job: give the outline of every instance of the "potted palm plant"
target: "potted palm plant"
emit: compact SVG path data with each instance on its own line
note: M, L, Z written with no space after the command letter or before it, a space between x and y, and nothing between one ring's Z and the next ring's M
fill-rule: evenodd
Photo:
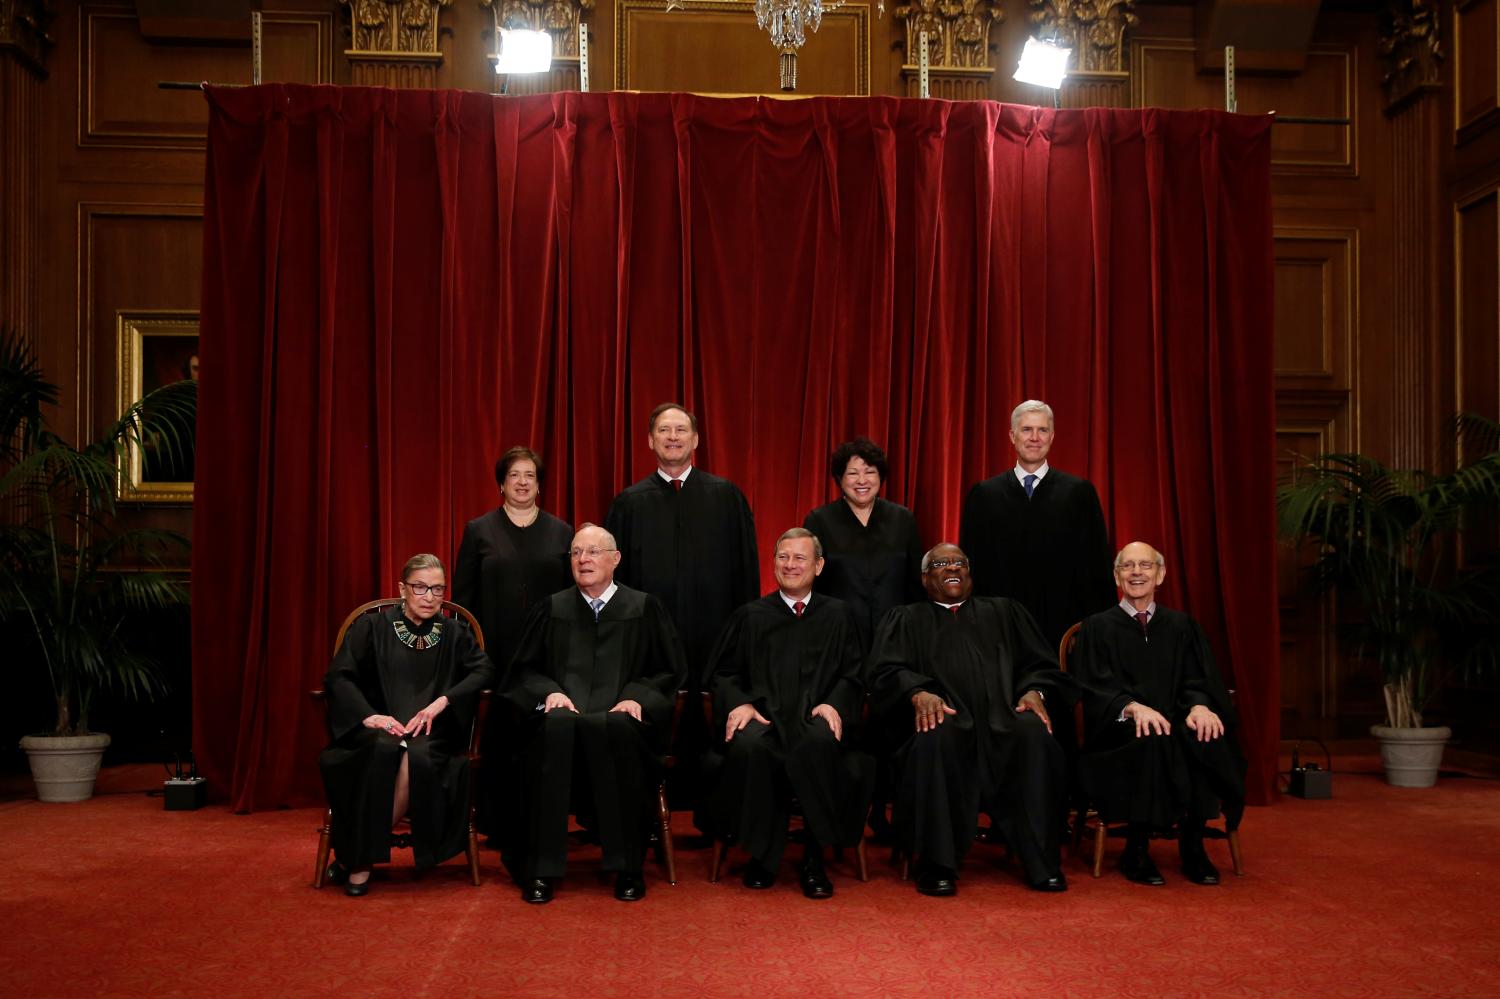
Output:
M144 650L131 646L128 617L186 604L187 589L165 560L186 550L186 539L169 531L123 527L117 511L118 484L129 448L140 447L165 457L183 454L191 438L196 410L196 389L191 381L168 385L138 401L98 439L77 447L48 429L42 410L58 400L58 388L44 378L33 349L14 332L0 332L0 593L0 623L19 645L7 651L8 662L45 672L54 703L50 732L23 738L41 800L74 801L89 798L109 736L89 731L89 711L97 693L107 690L128 698L146 699L164 690L161 666Z
M1358 618L1345 629L1353 656L1377 664L1383 677L1386 721L1371 730L1379 740L1389 784L1422 788L1434 784L1450 728L1423 725L1423 710L1447 681L1493 667L1500 658L1500 565L1456 558L1464 528L1494 528L1493 515L1500 507L1500 423L1463 413L1455 421L1460 460L1455 472L1438 474L1418 469L1393 469L1359 453L1323 454L1295 472L1293 482L1278 489L1279 528L1284 538L1317 544L1315 579L1319 590L1332 590Z

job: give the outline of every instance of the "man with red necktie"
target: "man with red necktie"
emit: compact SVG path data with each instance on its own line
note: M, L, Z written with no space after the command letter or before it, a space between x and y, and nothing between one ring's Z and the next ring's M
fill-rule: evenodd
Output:
M1150 836L1177 827L1182 871L1190 882L1207 885L1219 884L1219 875L1203 847L1205 823L1223 810L1229 829L1237 828L1243 813L1245 764L1235 738L1236 716L1202 628L1187 615L1158 604L1154 596L1166 577L1165 557L1151 545L1135 541L1119 551L1114 562L1121 603L1086 619L1069 662L1083 690L1085 742L1079 767L1091 802L1106 819L1128 823L1126 848L1119 864L1130 881L1157 886L1165 882L1149 853Z
M797 873L805 897L824 900L834 893L825 865L824 847L857 845L863 832L873 784L873 760L852 748L851 728L858 722L863 700L861 640L850 607L836 598L813 593L813 581L825 566L821 544L813 533L801 527L788 530L777 541L773 561L778 590L741 607L727 622L710 659L709 687L716 721L710 733L722 752L708 755L706 770L716 777L700 811L699 826L741 846L752 856L742 879L746 887L762 889L772 886L786 843L790 798L796 796L804 819L805 849Z

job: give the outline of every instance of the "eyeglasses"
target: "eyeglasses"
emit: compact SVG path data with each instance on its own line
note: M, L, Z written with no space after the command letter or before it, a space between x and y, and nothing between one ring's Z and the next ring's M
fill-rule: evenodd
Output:
M440 599L444 597L447 589L446 585L442 584L430 586L423 583L404 583L403 585L413 594L420 597L428 595L429 592Z
M1152 560L1148 560L1136 561L1132 560L1118 563L1117 568L1128 572L1134 571L1138 568L1145 571L1148 571L1155 567L1158 563Z
M971 563L966 559L957 559L955 560L934 560L929 563L928 571L937 570L941 570L950 568L957 569L968 569Z
M592 559L597 559L607 551L612 551L617 550L612 548L608 549L595 546L587 548L571 548L568 553L571 559L576 560L580 559L586 556Z

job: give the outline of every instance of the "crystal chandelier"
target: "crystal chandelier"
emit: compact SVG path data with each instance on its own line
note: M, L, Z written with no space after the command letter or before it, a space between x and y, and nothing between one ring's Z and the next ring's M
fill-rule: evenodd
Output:
M780 83L782 91L796 90L796 50L806 43L806 33L818 31L824 12L841 7L841 0L832 0L825 4L824 0L755 0L755 10L758 26L769 33L773 45L780 50Z

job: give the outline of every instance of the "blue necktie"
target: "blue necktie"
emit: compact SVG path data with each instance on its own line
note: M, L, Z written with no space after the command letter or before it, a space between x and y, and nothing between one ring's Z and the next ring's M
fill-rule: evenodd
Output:
M598 622L604 603L603 599L598 598L594 598L589 601L589 603L595 613L595 621Z
M1024 484L1024 489L1029 500L1032 497L1038 476L1033 473L1025 475L1023 480Z

